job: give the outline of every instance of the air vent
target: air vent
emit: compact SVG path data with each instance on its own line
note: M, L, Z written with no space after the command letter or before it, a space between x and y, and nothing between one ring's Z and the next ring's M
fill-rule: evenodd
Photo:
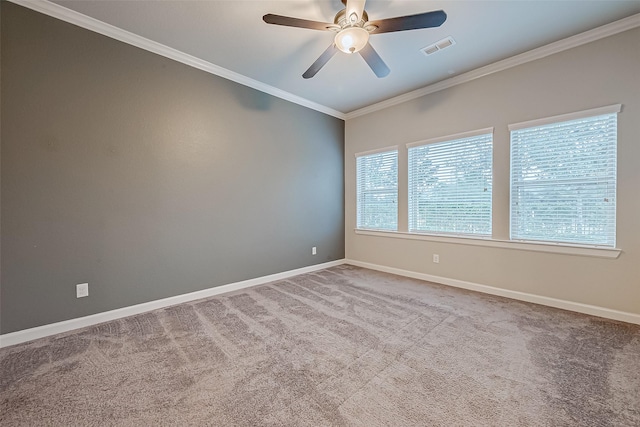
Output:
M450 36L422 49L421 50L424 54L428 56L440 51L453 45L457 42Z
M435 45L433 45L423 49L424 53L428 55L432 54L438 51L440 49Z

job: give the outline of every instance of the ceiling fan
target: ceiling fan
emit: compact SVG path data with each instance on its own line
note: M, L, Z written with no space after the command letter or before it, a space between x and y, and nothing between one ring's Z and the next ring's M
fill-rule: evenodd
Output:
M393 18L369 21L368 15L364 8L366 0L341 0L345 8L337 13L334 19L334 23L327 23L271 14L263 15L263 21L269 24L336 32L334 42L320 56L302 76L306 79L311 78L339 51L349 54L359 53L378 78L387 76L390 70L369 42L369 35L374 34L437 27L443 24L447 17L446 13L442 10Z

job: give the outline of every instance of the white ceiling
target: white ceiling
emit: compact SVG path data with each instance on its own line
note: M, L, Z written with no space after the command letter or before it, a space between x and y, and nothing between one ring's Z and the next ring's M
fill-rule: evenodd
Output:
M439 28L372 35L370 41L392 71L389 76L378 80L359 55L336 54L313 79L305 80L300 76L333 41L333 33L265 24L261 19L264 14L271 13L332 23L333 17L343 6L339 0L306 0L284 1L262 0L157 1L107 0L54 0L57 4L201 59L267 85L343 113L347 113L562 39L640 13L640 0L578 0L536 1L514 0L488 1L479 0L463 1L367 0L366 9L371 20L382 19L442 9L449 15L447 21ZM450 35L457 41L454 46L428 57L421 53L420 49Z

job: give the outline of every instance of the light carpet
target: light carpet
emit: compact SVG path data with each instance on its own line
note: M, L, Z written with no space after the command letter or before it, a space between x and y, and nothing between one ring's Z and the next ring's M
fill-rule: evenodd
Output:
M187 303L0 350L0 426L179 425L254 426L640 426L640 326L633 325L467 291L344 265L240 291Z

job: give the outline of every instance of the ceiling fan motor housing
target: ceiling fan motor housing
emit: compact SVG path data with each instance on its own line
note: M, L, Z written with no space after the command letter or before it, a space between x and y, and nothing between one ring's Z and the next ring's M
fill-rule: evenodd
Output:
M314 21L272 14L263 15L263 19L266 23L285 26L335 32L334 42L329 46L302 76L306 79L313 77L339 50L345 53L359 53L377 77L386 77L390 71L388 67L369 42L369 37L372 32L376 34L436 27L442 25L447 18L446 13L442 10L373 21L369 21L368 13L364 10L366 0L341 0L346 7L335 15L333 23Z
M344 53L356 53L367 45L369 38L369 31L365 29L365 25L368 20L368 16L365 10L363 11L362 18L357 21L348 19L345 8L337 13L334 19L334 23L340 27L335 30L339 32L335 37L334 42L337 48Z
M347 19L346 12L346 8L337 13L334 19L334 23L342 29L343 29L349 26L356 26L363 27L368 20L368 15L366 11L363 11L363 16L358 22L352 23Z

